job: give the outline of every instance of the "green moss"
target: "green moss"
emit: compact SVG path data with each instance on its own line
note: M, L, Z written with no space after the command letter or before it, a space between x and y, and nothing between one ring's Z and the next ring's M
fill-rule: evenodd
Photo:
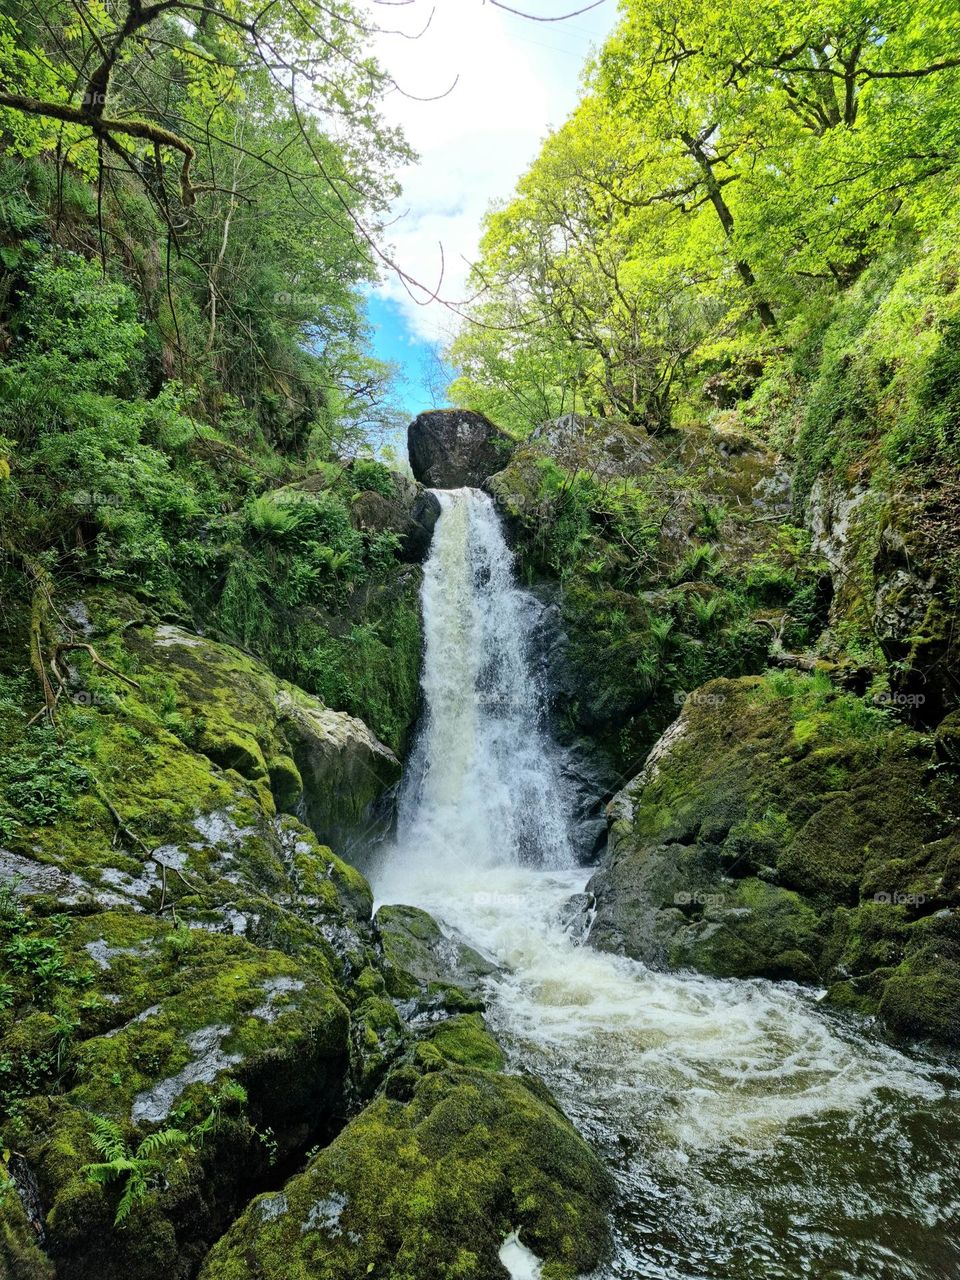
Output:
M0 1174L0 1275L6 1280L55 1280L54 1264L38 1245L34 1228L28 1220L21 1203L16 1187L10 1174L4 1169Z
M406 1045L403 1025L394 1005L379 994L368 996L358 1004L351 1017L351 1044L353 1056L353 1077L360 1096L366 1098L382 1080L386 1072Z
M817 912L798 894L754 879L747 879L725 887L717 895L723 905L707 912L703 930L686 930L671 948L670 960L676 966L690 966L718 976L744 977L753 975L804 982L816 981L822 922Z
M940 964L925 972L915 972L909 968L893 973L884 986L880 1004L880 1015L890 1027L910 1037L933 1037L949 1045L960 1045L960 966L954 964L947 970Z
M937 764L930 739L908 730L867 700L838 692L826 679L780 672L766 677L709 683L688 700L668 746L650 773L629 786L614 804L610 859L591 883L598 896L598 916L592 935L601 945L624 949L642 959L739 976L754 974L826 983L836 1000L880 1012L894 1026L948 1040L954 964L960 955L937 921L939 912L957 902L960 868L956 778ZM937 972L945 976L942 1012L924 997L908 1018L906 993L914 983L921 992Z
M499 1046L487 1029L480 1013L467 1013L445 1019L432 1035L418 1046L417 1059L420 1064L431 1069L439 1064L450 1063L467 1067L476 1067L491 1071L501 1071L505 1064L504 1056Z
M416 908L400 905L389 905L380 908L375 918L383 953L382 969L389 994L400 999L409 999L428 992L450 1011L476 1009L480 1003L475 996L482 982L496 968L460 939L445 937L436 921L428 913Z
M612 1190L609 1175L561 1115L516 1080L481 1070L435 1070L420 1079L407 1103L380 1098L351 1123L279 1197L257 1199L210 1253L201 1275L210 1280L340 1280L342 1276L376 1274L395 1280L484 1280L500 1274L498 1247L510 1230L520 1226L528 1244L567 1280L598 1265L610 1245L604 1209Z

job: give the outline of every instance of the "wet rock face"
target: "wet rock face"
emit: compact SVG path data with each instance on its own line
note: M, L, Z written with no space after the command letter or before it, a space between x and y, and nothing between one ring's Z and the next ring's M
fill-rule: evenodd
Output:
M952 607L953 582L946 549L953 526L943 528L950 506L923 492L899 492L859 485L851 488L824 474L813 483L805 509L814 549L826 559L834 586L829 621L831 632L854 626L861 632L865 647L875 644L881 652L873 662L889 661L892 700L909 714L915 723L932 728L956 703L957 674L960 662Z
M417 479L431 488L479 487L486 478L502 468L506 463L510 448L510 439L482 414L464 410L436 410L420 414L408 427L408 449L411 466Z
M479 996L486 979L498 971L496 966L454 934L444 934L431 916L418 908L400 905L390 905L379 908L375 921L384 956L383 966L388 992L397 999L412 1000L420 988L426 988L428 995L446 995L452 984L471 996Z
M786 978L826 986L832 1002L879 1015L894 1030L956 1044L960 1031L960 939L955 908L960 900L960 836L957 781L940 768L930 742L863 699L836 692L809 676L777 676L712 681L689 696L680 715L651 753L643 770L609 804L610 838L607 856L588 887L596 896L597 912L589 941L599 947L661 966L698 969L718 976Z
M582 865L595 861L606 840L605 803L622 782L605 750L587 737L570 729L576 718L576 705L580 689L576 671L570 659L570 639L564 627L559 591L553 584L541 583L530 589L532 604L528 636L529 651L535 673L547 694L551 737L558 745L557 764L568 805L574 853Z

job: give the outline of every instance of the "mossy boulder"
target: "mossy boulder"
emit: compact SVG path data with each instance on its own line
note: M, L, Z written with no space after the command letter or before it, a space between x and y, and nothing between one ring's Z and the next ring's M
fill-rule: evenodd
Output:
M371 490L361 492L354 500L351 510L351 519L354 527L373 534L391 533L397 538L400 557L405 561L419 563L425 559L431 542L433 531L440 514L440 502L434 493L397 475L394 482L394 493L390 496Z
M960 1020L956 986L958 879L958 781L940 764L929 739L910 730L871 702L837 691L823 678L777 673L763 677L713 681L687 699L682 712L651 753L643 770L611 803L609 855L589 886L598 901L592 944L651 962L730 976L758 975L824 984L837 1001L879 1013L891 1027L913 1034L955 1041Z
M295 957L224 933L182 928L144 913L105 911L50 919L22 909L3 918L3 964L8 977L9 1007L0 1017L3 1071L0 1093L4 1143L15 1149L36 1186L44 1248L64 1278L188 1276L208 1243L227 1226L250 1184L265 1176L272 1158L283 1158L328 1135L343 1112L349 1087L351 1019L337 961L320 933ZM213 1116L204 1140L166 1167L124 1229L112 1226L124 1183L99 1185L88 1180L86 1167L100 1158L91 1137L99 1118L114 1122L131 1152L150 1134L194 1127ZM225 1085L241 1086L243 1103L225 1108L221 1102Z
M170 681L178 715L182 716L193 745L221 767L237 771L272 798L278 808L294 813L301 807L320 840L337 845L355 832L384 790L398 780L400 767L397 758L359 719L331 709L288 682L279 680L260 662L232 646L220 644L169 624L137 633L128 640L141 667Z
M498 972L496 966L454 934L444 933L432 916L418 908L400 905L390 905L379 908L374 921L383 952L383 970L389 994L400 999L410 999L425 989L428 994L448 995L457 1002L462 1001L464 991L474 997L479 997L485 979Z
M392 1280L495 1280L508 1274L499 1260L499 1247L510 1232L520 1227L526 1244L545 1261L543 1274L551 1280L568 1280L597 1266L610 1248L605 1209L613 1190L608 1173L556 1108L517 1079L478 1067L442 1065L424 1075L408 1071L388 1080L386 1094L361 1113L309 1166L278 1193L256 1199L209 1255L201 1272L202 1280L324 1280L373 1274Z
M175 648L202 652L195 665L157 659L153 637L138 620L96 640L95 654L70 652L68 695L61 699L57 730L2 726L20 809L0 858L0 1126L3 1145L18 1153L37 1188L36 1259L18 1219L4 1216L4 1246L26 1274L48 1256L62 1279L185 1280L252 1193L268 1179L272 1161L294 1159L304 1148L329 1140L356 1099L356 1045L371 1018L359 980L377 965L370 886L295 816L278 812L268 763L294 742L290 723L327 711L247 662L246 656L177 632ZM128 1155L169 1133L203 1133L177 1153L148 1167L144 1190L125 1226L114 1226L126 1174L103 1184L90 1180L86 1168L102 1158L91 1136L97 1124L111 1124ZM221 680L207 717L190 714L219 674ZM291 701L258 721L267 698L277 690ZM381 1032L384 1069L395 1057Z

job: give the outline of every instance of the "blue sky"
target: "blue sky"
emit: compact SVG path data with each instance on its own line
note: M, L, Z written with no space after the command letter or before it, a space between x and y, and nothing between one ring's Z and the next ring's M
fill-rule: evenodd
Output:
M420 159L399 174L404 190L390 214L387 245L406 275L423 284L420 306L396 275L388 272L370 297L368 312L374 331L374 353L403 367L402 406L411 413L439 405L437 359L456 333L456 309L467 297L467 275L477 253L484 215L492 203L508 200L516 182L535 157L547 132L561 125L575 106L581 90L581 72L591 51L611 30L617 18L617 0L608 0L568 21L531 21L479 0L404 0L404 4L359 0L380 32L373 40L373 52L396 82L384 105L385 116L400 126ZM583 7L568 0L514 0L513 7L548 20ZM440 300L430 300L440 281Z
M443 406L447 403L444 392L452 373L443 363L440 342L414 332L407 316L398 302L380 294L374 294L368 299L367 312L372 328L372 348L376 357L400 366L401 376L397 384L397 399L410 418L424 410Z

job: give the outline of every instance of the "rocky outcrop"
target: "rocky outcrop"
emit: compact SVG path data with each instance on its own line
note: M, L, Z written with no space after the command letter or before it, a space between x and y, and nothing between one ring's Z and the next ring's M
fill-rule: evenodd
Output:
M292 1276L362 1277L368 1274L495 1280L509 1276L499 1259L501 1244L515 1229L557 1280L567 1280L593 1270L609 1248L604 1208L611 1195L610 1177L548 1097L516 1078L473 1065L452 1036L440 1046L434 1037L429 1071L408 1067L388 1076L385 1095L356 1118L282 1193L257 1198L210 1254L200 1280L288 1280Z
M465 990L471 997L479 997L486 979L498 972L497 967L457 936L444 933L429 914L417 908L400 905L381 906L375 917L375 925L383 951L387 990L396 998L409 999L425 988L428 996L448 997L451 986L456 988L455 1005L462 1004L461 993Z
M658 530L658 571L661 582L689 549L702 521L704 506L722 507L725 516L716 541L717 551L733 558L748 555L770 541L771 529L762 526L790 518L792 503L791 478L783 461L773 450L746 433L728 428L686 427L662 435L615 419L593 419L571 414L537 428L516 451L505 468L491 477L488 487L521 531L550 520L556 497L548 485L550 468L560 467L569 476L589 476L591 482L615 487L616 480L639 483L654 497L665 500L666 509Z
M833 585L828 633L820 644L823 652L849 667L845 649L855 635L861 663L865 658L873 672L889 671L891 699L920 723L931 727L956 704L960 656L950 603L955 591L956 519L957 495L947 481L934 491L886 488L882 485L846 485L836 476L820 475L813 484L806 503L806 520L812 533L813 549L823 555L829 567Z
M399 556L407 563L422 563L428 552L434 527L442 509L436 495L398 473L393 473L394 493L391 497L371 489L361 492L353 503L351 516L355 527L369 533L393 533L399 540Z
M404 1039L393 1005L374 993L360 1007L368 1062L383 1081L379 1094L337 1137L279 1191L257 1197L212 1250L201 1271L201 1280L285 1280L292 1275L341 1277L374 1274L492 1280L509 1276L499 1257L504 1240L518 1230L549 1276L567 1280L595 1269L610 1253L610 1235L606 1212L614 1191L611 1176L561 1113L549 1092L536 1078L506 1075L504 1056L482 1018L479 984L492 968L475 951L442 932L430 916L412 907L382 907L377 917L387 986L411 1021ZM473 987L473 996L455 984L460 980Z
M263 793L264 801L290 813L302 813L320 840L338 847L371 817L375 800L400 777L399 760L360 720L329 708L290 683L278 679L255 659L237 649L167 624L130 633L126 641L144 672L169 680L177 712L188 727L192 744L216 764L241 774Z
M512 446L510 439L482 414L466 410L435 410L420 414L408 427L408 452L411 465L416 479L433 488L478 487L489 476L504 466Z
M722 976L764 976L823 984L831 1001L879 1013L892 1029L956 1043L960 1040L960 829L957 822L960 783L941 767L927 739L905 728L873 703L836 691L822 678L786 674L711 682L689 696L680 716L653 750L642 772L610 802L610 843L606 860L589 885L597 900L591 943L658 965L694 968Z
M620 780L631 775L678 708L676 700L712 674L743 674L761 670L777 637L808 629L822 608L814 575L806 566L800 538L783 528L791 511L790 477L778 455L746 432L724 427L687 426L656 434L634 424L569 416L538 428L486 484L509 521L521 574L527 580L563 580L555 601L559 613L555 692L555 729L564 742L591 741L600 752L585 752L589 774L610 772Z
M363 822L371 799L397 774L397 760L358 720L332 711L243 652L175 626L112 613L93 596L74 612L94 650L67 650L57 732L24 728L27 717L0 706L5 797L0 865L0 1142L12 1155L0 1165L0 1273L41 1280L191 1280L203 1266L205 1275L329 1274L319 1248L339 1275L385 1273L406 1250L417 1275L497 1276L499 1243L518 1226L559 1278L592 1268L608 1248L609 1177L537 1081L508 1077L503 1053L483 1020L484 984L494 966L419 910L384 906L372 922L372 891L362 876L316 836Z

